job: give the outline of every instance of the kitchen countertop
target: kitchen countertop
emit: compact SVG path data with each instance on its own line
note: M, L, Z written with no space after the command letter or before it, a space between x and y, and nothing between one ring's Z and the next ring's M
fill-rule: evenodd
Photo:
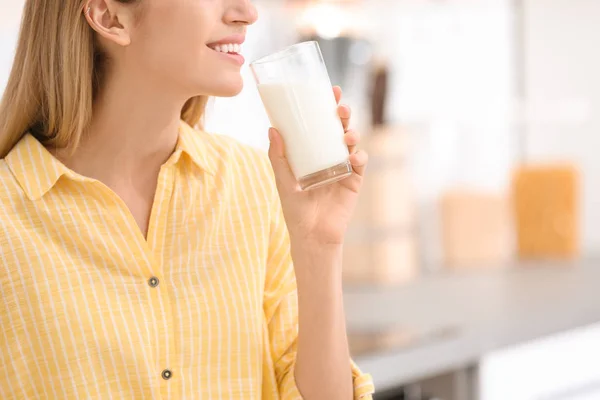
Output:
M349 287L345 289L345 300L350 337L354 347L353 356L360 368L372 374L378 390L385 390L456 369L475 363L485 355L495 350L600 322L600 303L597 299L600 287L600 257L573 262L549 262L525 263L501 268L470 271L446 271L419 279L402 287L392 288L367 288ZM379 343L380 347L372 347L373 343Z

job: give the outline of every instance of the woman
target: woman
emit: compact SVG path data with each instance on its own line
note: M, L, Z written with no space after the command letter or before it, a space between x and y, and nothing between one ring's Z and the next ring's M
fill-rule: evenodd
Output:
M341 251L345 229L356 203L367 156L356 151L357 135L349 130L346 137L355 174L338 184L307 193L299 191L285 159L282 137L271 129L269 157L226 138L194 130L202 116L207 96L234 96L242 87L240 55L222 53L223 45L234 52L257 15L249 0L27 0L14 66L0 109L0 354L0 398L105 399L344 399L372 397L371 379L353 367L348 354L341 289ZM339 107L344 126L348 127L349 108Z

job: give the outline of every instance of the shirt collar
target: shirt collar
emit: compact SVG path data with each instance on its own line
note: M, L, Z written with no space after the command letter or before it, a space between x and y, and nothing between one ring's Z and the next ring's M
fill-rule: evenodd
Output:
M186 153L197 167L211 175L216 175L216 168L215 163L218 157L216 149L211 145L210 134L193 128L185 122L181 121L179 132L179 137L176 148L175 153L171 158L171 162L176 163L179 159L181 153Z
M36 200L42 197L54 186L61 176L66 175L76 180L84 180L89 179L79 175L69 169L57 159L35 138L28 132L15 146L4 159L20 185L28 197L32 200Z
M28 132L23 137L7 155L5 161L27 196L32 200L36 200L42 197L51 190L62 176L78 181L93 181L93 179L85 177L71 170L50 153L40 142ZM176 164L184 153L191 159L194 164L211 175L215 174L216 168L214 164L216 159L214 155L216 150L208 143L210 134L196 130L183 121L180 125L178 141L174 153L166 164Z

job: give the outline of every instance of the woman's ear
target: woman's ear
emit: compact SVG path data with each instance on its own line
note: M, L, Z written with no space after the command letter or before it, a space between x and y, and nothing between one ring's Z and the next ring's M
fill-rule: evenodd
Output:
M104 39L121 46L128 46L131 42L131 30L133 26L133 16L131 7L114 0L90 0L84 8L84 12L86 19L91 27Z

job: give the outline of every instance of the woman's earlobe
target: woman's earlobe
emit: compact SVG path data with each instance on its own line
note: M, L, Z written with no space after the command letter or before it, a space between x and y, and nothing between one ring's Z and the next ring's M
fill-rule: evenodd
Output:
M120 35L116 36L115 40L113 41L117 44L123 47L126 47L130 45L131 43L131 39L128 33L125 35Z

